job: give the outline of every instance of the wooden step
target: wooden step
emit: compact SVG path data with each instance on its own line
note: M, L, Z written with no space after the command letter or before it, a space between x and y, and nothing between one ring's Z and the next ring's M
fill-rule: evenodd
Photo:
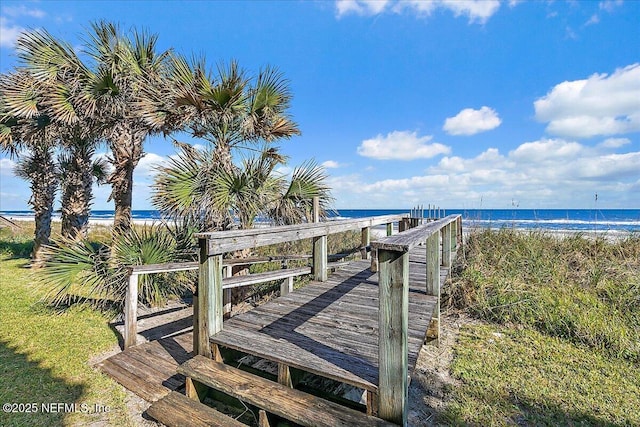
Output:
M197 356L178 367L178 372L195 381L215 389L274 414L304 426L316 427L387 426L396 426L391 423L309 394L282 385L201 356Z
M208 427L212 426L227 427L246 427L246 425L214 409L175 391L173 391L161 399L154 403L148 408L147 413L150 417L169 427Z

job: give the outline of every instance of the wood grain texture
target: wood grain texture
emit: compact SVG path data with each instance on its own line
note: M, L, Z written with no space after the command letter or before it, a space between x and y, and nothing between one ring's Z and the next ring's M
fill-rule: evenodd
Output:
M435 233L438 233L441 228L452 222L456 221L459 215L451 215L442 219L425 223L398 234L391 236L379 239L371 243L373 248L401 251L409 251L418 245L423 244L428 237Z
M379 287L379 376L378 399L378 415L382 418L404 426L407 422L408 386L408 337L409 261L409 256L408 252L391 251L384 249L378 249Z
M129 276L128 284L125 298L124 319L124 348L128 348L137 345L137 315L138 293L138 276L134 274Z
M180 373L236 398L304 426L316 427L387 426L394 425L382 420L288 387L211 360L201 356L197 356L177 368Z
M329 235L351 230L356 230L399 220L403 215L389 215L373 217L342 220L286 226L280 226L247 230L238 230L201 233L197 233L195 237L208 240L209 254L218 254L279 243Z
M171 392L164 397L151 405L147 410L147 414L154 419L169 427L209 427L213 426L222 427L246 427L246 425L214 409L177 392Z

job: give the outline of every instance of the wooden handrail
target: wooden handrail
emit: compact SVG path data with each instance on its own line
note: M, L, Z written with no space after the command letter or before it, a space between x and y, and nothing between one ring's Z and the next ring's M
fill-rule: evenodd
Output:
M447 217L420 225L402 233L392 236L379 239L371 243L372 247L376 249L383 249L397 251L409 251L418 245L423 244L428 237L440 231L445 226L458 220L459 215L449 215Z
M310 223L286 226L201 233L197 233L200 251L199 260L199 280L197 290L194 296L194 304L196 315L194 315L194 353L212 358L210 337L221 331L223 326L222 317L223 292L222 275L223 255L228 252L305 239L312 239L312 272L314 280L323 281L327 280L328 257L327 252L327 235L358 229L361 230L361 252L364 259L370 255L366 249L369 245L370 227L386 224L388 234L392 231L391 223L402 220L408 215L387 215L383 216ZM317 198L314 202L314 221L318 221L319 204ZM281 288L286 291L292 288L290 282Z
M346 231L368 228L373 226L391 223L401 220L407 215L389 215L384 216L341 220L264 228L259 228L247 230L238 230L198 233L194 236L207 242L207 251L209 255L219 254L274 244L330 235Z
M409 251L419 245L424 245L426 253L426 294L436 296L436 304L427 336L439 338L440 316L440 269L441 263L450 268L452 252L456 247L452 244L454 227L456 236L459 232L460 215L450 215L445 218L424 224L393 236L380 239L371 243L372 248L377 251L379 296L379 364L378 413L380 418L402 425L407 425L408 379L408 345L407 341L409 292ZM441 235L443 240L442 253L440 249Z

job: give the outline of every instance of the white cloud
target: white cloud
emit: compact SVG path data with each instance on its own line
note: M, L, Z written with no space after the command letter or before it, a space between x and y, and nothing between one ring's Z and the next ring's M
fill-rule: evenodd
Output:
M640 131L640 64L637 63L617 70L612 75L602 74L595 74L584 80L566 81L555 86L548 94L534 102L536 117L539 121L548 122L547 132L557 135L580 138L601 135L611 135L622 134Z
M424 174L404 176L399 170L394 178L369 181L369 174L332 177L331 182L336 197L344 206L369 208L373 206L386 207L408 206L413 203L430 203L459 208L503 208L512 206L513 200L517 200L521 208L581 208L592 202L594 192L609 196L609 207L637 207L637 194L640 180L640 151L611 154L602 151L601 146L590 147L571 140L559 139L541 139L536 141L526 142L507 153L501 153L497 148L490 148L475 157L446 156L427 169ZM627 145L626 139L606 140L610 146Z
M0 176L11 176L13 175L13 171L16 164L15 162L8 158L3 158L1 159L0 160Z
M439 143L429 143L433 136L428 136L418 137L417 132L401 131L393 131L384 136L380 134L371 139L364 140L357 149L358 154L362 156L386 160L390 159L403 160L411 160L421 158L431 158L441 154L448 154L451 148Z
M13 21L17 18L24 17L40 19L44 18L46 14L43 10L35 8L28 8L24 5L12 7L1 7L2 16L0 16L0 46L10 48L14 46L15 42L21 33L27 30Z
M453 11L456 17L461 15L468 16L470 22L475 22L484 23L495 13L496 13L500 6L500 2L496 0L442 0L442 6Z
M0 46L5 47L13 47L18 37L25 29L17 25L11 23L4 17L0 16Z
M336 161L332 160L327 160L321 164L321 166L327 169L338 168L342 166L341 164Z
M470 108L464 109L455 116L446 119L443 128L446 132L452 135L472 135L497 128L501 124L501 120L495 110L483 105L478 111Z
M396 13L403 13L406 11L411 14L416 14L420 16L428 16L435 10L439 8L451 11L456 17L461 16L467 16L470 23L476 22L481 23L485 23L492 15L496 13L500 6L499 0L399 0L395 1L383 0L336 0L336 10L338 17L353 13L354 14L369 16L383 13L387 11L392 11ZM516 5L513 1L509 5Z
M600 147L609 148L618 148L631 143L631 141L627 138L609 138L605 140L600 144L599 145Z
M46 13L42 10L38 9L32 9L28 8L24 5L13 7L3 7L1 10L3 14L14 18L23 16L27 16L40 19L45 17Z
M158 155L154 153L148 153L143 157L141 158L135 170L134 183L136 180L136 178L140 180L151 180L157 173L155 169L158 166L167 161L166 157Z
M598 14L593 14L588 21L586 21L584 25L587 26L597 24L600 22L600 18L599 18Z
M336 9L338 17L351 13L354 13L360 15L375 15L383 12L389 3L389 0L336 0Z
M623 2L623 0L604 0L606 1L601 1L599 4L599 8L606 11L610 13L616 8L622 6Z

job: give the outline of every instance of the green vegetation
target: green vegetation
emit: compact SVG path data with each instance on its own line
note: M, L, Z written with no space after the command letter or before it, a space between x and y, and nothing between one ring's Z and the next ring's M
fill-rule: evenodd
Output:
M451 404L442 416L445 423L488 425L522 424L531 425L640 425L640 377L637 372L640 367L640 238L636 236L615 242L578 236L563 239L542 233L521 233L511 230L481 232L471 236L466 246L460 271L455 275L449 297L450 306L464 309L486 323L463 328L452 365L452 374L461 384L451 389Z
M0 355L0 402L22 404L36 403L37 414L23 413L2 413L0 417L2 426L35 426L84 425L103 420L109 425L130 425L125 406L125 395L121 387L87 365L90 358L108 350L117 344L117 338L108 325L108 317L96 311L72 309L61 315L52 312L38 302L42 295L42 291L31 286L31 271L27 267L33 241L27 235L13 236L8 234L6 230L0 230ZM43 413L41 404L78 403L78 412ZM83 403L92 411L94 403L110 407L109 413L84 413Z

